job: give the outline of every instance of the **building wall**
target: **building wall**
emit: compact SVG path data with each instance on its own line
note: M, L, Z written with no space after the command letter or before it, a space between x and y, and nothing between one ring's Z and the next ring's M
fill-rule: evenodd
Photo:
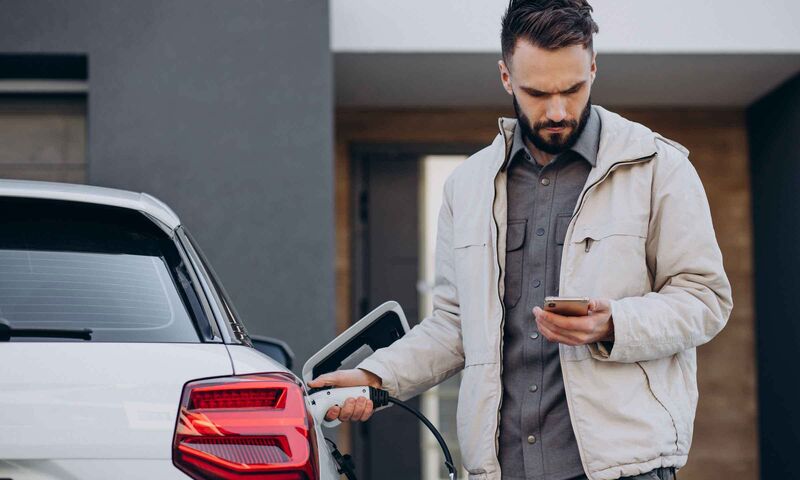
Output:
M800 447L800 413L797 408L800 389L798 382L798 345L800 341L800 324L795 318L800 257L794 252L800 236L798 189L800 182L800 74L752 106L747 113L749 132L753 198L756 270L755 275L759 376L760 430L762 463L761 472L764 479L797 477L797 452Z
M796 28L795 20L800 14L800 3L783 0L761 0L756 9L748 0L674 0L670 2L631 0L588 0L594 9L593 16L601 27L595 43L599 52L606 53L730 53L761 52L775 53L800 52L800 29ZM508 4L508 0L407 0L400 2L389 0L331 0L332 49L336 52L442 52L459 53L500 52L500 19Z
M197 238L220 275L251 332L284 338L295 350L299 365L333 336L333 270L332 65L329 44L327 2L315 0L248 1L177 0L107 1L0 0L0 53L78 53L88 57L88 183L148 192L171 204ZM76 181L82 177L58 178Z
M698 385L700 396L695 423L695 433L688 464L679 475L681 479L758 479L758 448L757 361L755 351L755 336L753 239L748 144L744 113L740 110L677 110L668 111L630 110L625 115L682 144L690 150L690 159L701 178L708 197L717 238L722 252L725 269L732 286L734 307L728 323L721 333L709 343L698 348Z
M743 112L739 110L665 109L627 109L618 111L683 144L692 151L690 158L701 177L707 192L718 240L724 257L725 267L733 286L734 310L727 326L714 340L698 349L698 380L700 395L693 442L689 462L679 475L682 480L721 478L758 479L758 454L755 350L754 339L752 234L747 136ZM496 136L496 117L512 113L507 111L487 110L362 110L337 111L337 178L344 185L348 180L349 165L348 144L357 143L486 145ZM351 315L348 308L351 293L347 285L353 274L348 265L352 260L350 198L345 188L337 189L337 297L339 328L345 328Z

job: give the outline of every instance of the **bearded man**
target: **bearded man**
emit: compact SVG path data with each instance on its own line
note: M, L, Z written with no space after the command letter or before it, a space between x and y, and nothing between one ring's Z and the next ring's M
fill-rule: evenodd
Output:
M711 340L725 325L732 307L731 290L724 269L703 187L682 146L590 102L590 92L598 70L592 39L598 29L586 0L513 0L502 21L500 78L513 103L517 119L499 119L500 132L494 142L461 165L447 181L438 226L434 311L405 337L368 358L356 368L322 376L310 385L370 385L388 390L394 397L410 398L463 370L458 405L458 437L469 479L545 480L670 479L687 462L698 395L696 377L696 347ZM565 316L542 310L545 296L591 297L588 316ZM365 421L372 414L372 404L362 399L328 411L328 418Z

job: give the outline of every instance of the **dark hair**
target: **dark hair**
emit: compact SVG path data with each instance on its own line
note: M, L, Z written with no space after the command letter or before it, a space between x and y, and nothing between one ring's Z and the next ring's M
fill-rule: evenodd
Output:
M502 21L501 43L503 59L508 63L513 53L518 39L523 39L538 47L552 50L580 44L589 49L593 49L593 35L600 30L591 16L592 8L586 0L511 0Z

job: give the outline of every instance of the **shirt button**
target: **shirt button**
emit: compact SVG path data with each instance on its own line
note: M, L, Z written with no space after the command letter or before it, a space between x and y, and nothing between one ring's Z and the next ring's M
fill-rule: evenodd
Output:
M536 441L536 437L533 435L531 435L527 437L527 442L530 444L534 444Z
M536 279L533 283L534 288L537 288L541 286L541 281L537 280Z
M529 387L529 390L532 392L536 392L538 390L538 386L534 384Z
M531 337L529 338L534 339L538 339L539 335L539 334L535 332L529 336Z
M544 228L538 228L536 231L536 235L539 236L543 236L545 232Z
M551 183L550 182L549 178L544 178L541 180L541 184L545 186L547 186Z

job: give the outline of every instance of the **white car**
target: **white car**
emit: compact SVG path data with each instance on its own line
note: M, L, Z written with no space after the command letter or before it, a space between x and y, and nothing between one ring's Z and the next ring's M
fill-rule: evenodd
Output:
M340 476L321 429L309 413L310 404L304 384L284 366L256 350L222 287L176 215L165 205L149 195L95 187L38 182L0 181L0 480L101 479L334 479Z

